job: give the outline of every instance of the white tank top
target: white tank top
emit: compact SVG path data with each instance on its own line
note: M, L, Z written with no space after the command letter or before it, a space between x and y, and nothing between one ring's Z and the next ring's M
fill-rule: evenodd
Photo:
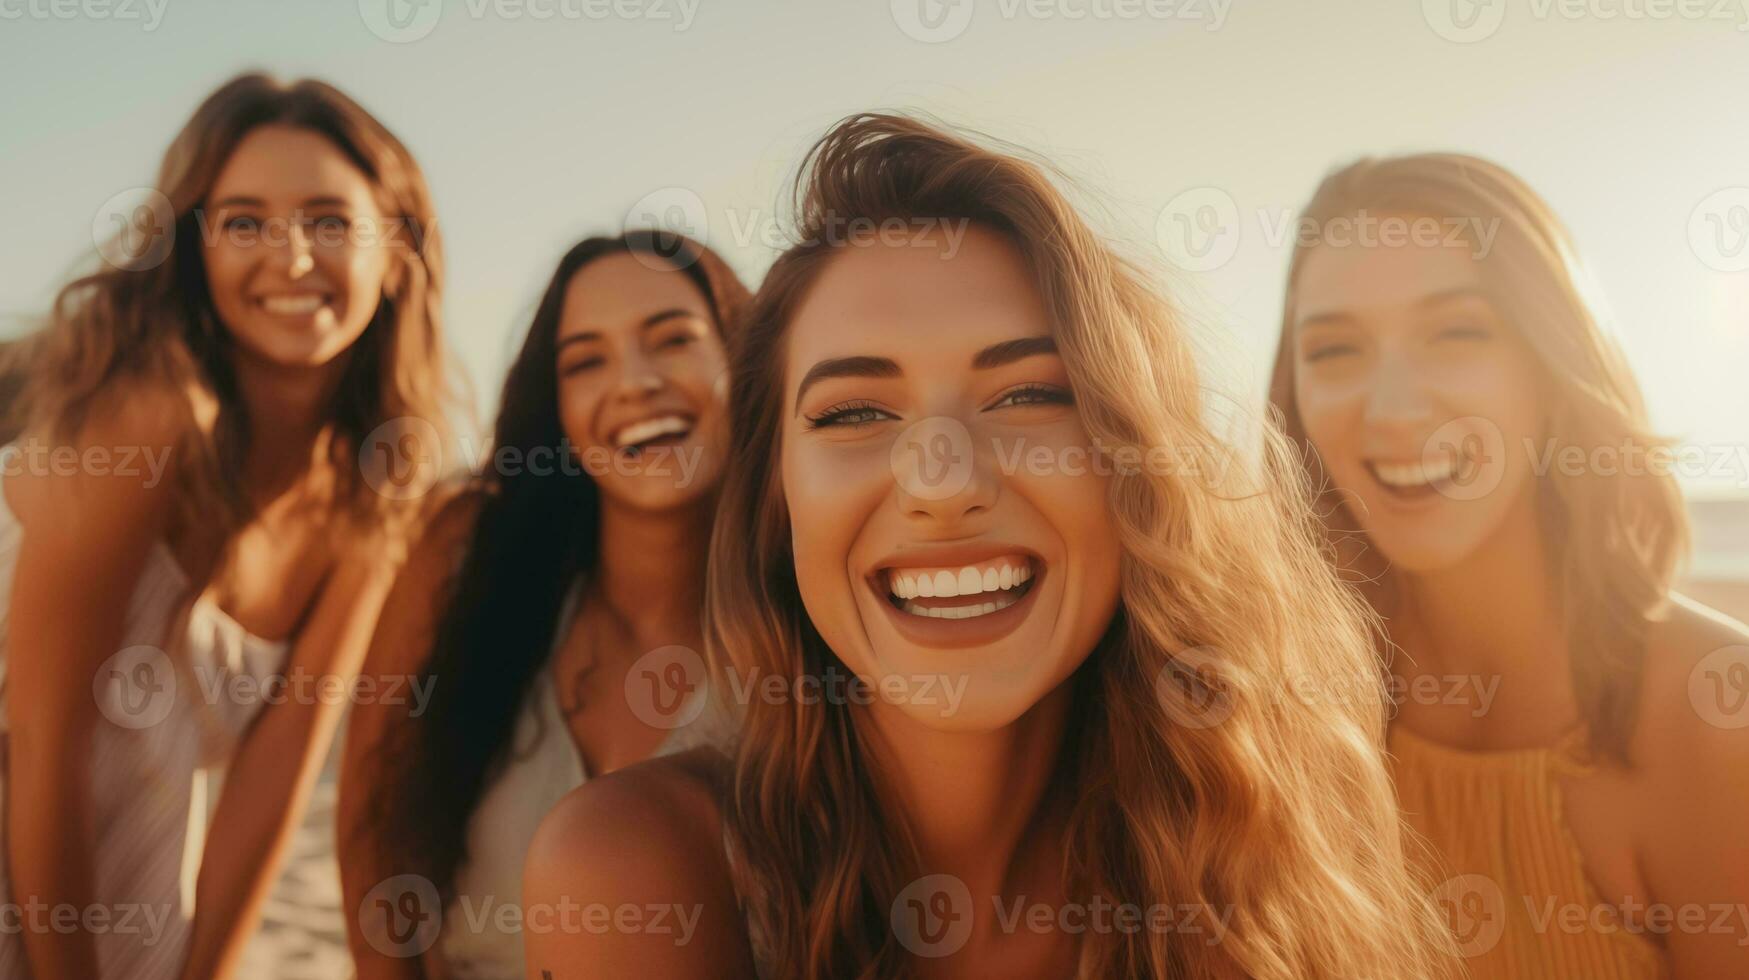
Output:
M445 980L519 980L526 976L523 938L520 926L523 861L541 820L558 801L585 782L587 776L551 679L550 663L543 663L519 713L511 757L488 787L470 817L467 834L468 859L456 872L454 900L445 908L441 932L433 950L445 966ZM733 719L700 688L674 714L692 721L674 729L654 755L661 756L701 745L724 745L733 733ZM574 587L561 610L553 646L555 651L566 635L580 591Z
M210 601L195 601L188 611L181 666L171 664L169 632L191 586L167 545L158 542L132 594L124 619L122 649L102 666L92 684L102 715L93 737L88 765L96 840L93 855L95 909L81 919L95 944L101 980L174 980L183 970L194 907L194 890L211 810L217 803L225 769L248 726L263 705L261 683L282 671L290 643L255 638ZM0 492L0 844L4 844L7 784L9 611L23 528ZM0 978L29 980L20 928L32 929L31 911L14 903L7 869L9 849L0 849L0 904L9 913L0 931ZM39 911L43 924L52 913Z

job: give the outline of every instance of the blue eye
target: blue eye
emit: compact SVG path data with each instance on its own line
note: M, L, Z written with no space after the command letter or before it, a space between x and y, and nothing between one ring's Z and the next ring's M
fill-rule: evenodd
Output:
M845 403L831 408L817 415L807 418L807 429L812 430L826 427L841 426L854 427L874 423L883 417L892 418L890 414L876 407L869 401Z

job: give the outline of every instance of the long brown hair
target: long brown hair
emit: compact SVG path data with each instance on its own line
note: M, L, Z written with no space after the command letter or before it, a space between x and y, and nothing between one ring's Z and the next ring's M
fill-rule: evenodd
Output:
M75 279L58 292L44 329L5 352L12 368L26 378L16 399L14 425L60 442L76 438L102 391L137 383L173 393L183 411L178 516L187 522L233 530L252 514L241 477L250 431L232 363L234 341L213 308L201 252L203 211L215 181L236 147L255 128L274 123L318 132L343 151L371 182L386 217L402 232L376 313L352 351L330 407L331 433L324 448L338 481L334 500L355 532L375 529L412 509L414 503L368 491L356 456L365 437L386 420L417 417L441 434L449 431L445 412L451 401L441 326L442 251L435 214L423 174L410 153L384 126L342 92L317 80L282 83L265 74L244 74L222 85L201 104L168 147L153 189L168 205L167 214L153 210L148 227L131 230L149 239L165 235L172 244L160 261L116 263Z
M1499 230L1476 269L1489 297L1536 355L1540 384L1553 408L1546 436L1568 446L1649 449L1666 444L1652 432L1641 393L1620 349L1602 329L1570 236L1556 215L1528 185L1500 166L1473 156L1437 153L1355 161L1324 179L1300 218L1313 228L1367 210L1400 212L1481 223ZM1626 764L1641 682L1649 623L1666 602L1676 570L1688 547L1688 524L1676 478L1668 472L1567 475L1558 469L1536 478L1538 515L1570 647L1571 679L1594 752ZM1270 399L1289 437L1300 445L1308 470L1324 488L1321 509L1344 571L1357 577L1378 610L1389 614L1399 592L1388 568L1357 523L1340 492L1321 478L1322 467L1306 435L1294 398L1294 294L1303 263L1316 241L1301 239L1292 254Z
M391 874L418 873L434 883L446 905L454 895L455 874L468 858L468 830L474 810L511 751L517 716L536 678L550 658L566 593L600 576L600 491L591 476L562 468L521 467L475 474L468 489L483 497L464 555L438 602L442 610L421 675L431 681L431 698L422 717L394 718L377 759L383 791L376 795L364 843L385 850ZM625 253L682 272L706 299L720 338L731 343L749 295L728 265L708 247L672 232L633 230L616 237L591 237L576 244L560 259L543 292L521 348L504 382L491 447L492 455L513 450L522 460L567 446L560 413L557 364L558 333L568 286L593 261Z
M1119 470L1109 491L1123 553L1120 611L1076 677L1067 745L1056 791L1074 800L1063 871L1071 894L1149 906L1195 903L1233 913L1222 942L1172 941L1158 931L1086 935L1078 970L1083 977L1421 978L1440 973L1443 929L1407 870L1399 820L1382 758L1383 694L1366 605L1335 579L1286 441L1272 440L1262 464L1227 454L1204 422L1195 365L1176 316L1141 272L1098 239L1038 166L906 117L870 113L843 120L810 151L797 184L797 241L769 270L731 357L733 445L712 541L706 623L712 659L753 675L814 676L847 671L810 622L797 587L779 467L785 331L803 295L840 248L828 233L834 222L924 218L972 220L1005 236L1023 253L1048 308L1088 434L1110 448L1183 447L1206 451L1205 468ZM786 978L888 978L905 974L905 952L888 925L891 902L920 869L907 830L891 809L849 707L824 699L750 700L723 813L751 931ZM1287 692L1296 677L1343 684L1357 696L1318 706ZM1219 701L1225 718L1199 725L1194 705Z

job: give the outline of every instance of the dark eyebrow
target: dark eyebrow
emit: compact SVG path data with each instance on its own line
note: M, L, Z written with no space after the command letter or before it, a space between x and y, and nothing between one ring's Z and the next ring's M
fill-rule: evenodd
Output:
M794 402L799 406L805 393L814 384L827 379L847 377L878 378L891 378L901 376L903 372L895 361L887 358L867 356L853 356L827 359L816 363L803 377L797 389Z
M1032 356L1057 353L1057 346L1053 337L1047 336L1037 336L1017 339L998 343L983 349L973 358L973 369L984 370L1002 366Z
M669 319L680 318L690 318L708 322L705 316L693 310L682 308L669 308L650 315L644 318L640 325L640 329L647 329Z
M241 207L265 208L267 204L262 198L246 195L232 195L209 204L210 208ZM330 195L323 195L307 199L301 203L300 207L347 207L351 203L343 198Z
M683 308L672 308L659 311L644 318L637 327L641 332L668 320L678 318L689 318L708 322L708 318L698 312ZM555 348L563 349L567 344L601 339L602 335L599 331L590 330L576 333L560 338Z
M808 371L798 386L794 401L799 405L810 386L826 379L848 377L884 378L900 377L904 372L892 359L868 356L853 356L823 360L817 363ZM974 370L989 370L1033 356L1057 353L1057 346L1052 336L1022 338L998 343L982 349L973 357L972 366Z

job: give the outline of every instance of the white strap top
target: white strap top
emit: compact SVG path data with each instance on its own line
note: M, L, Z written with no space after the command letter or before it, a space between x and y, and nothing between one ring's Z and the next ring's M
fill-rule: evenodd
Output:
M587 775L561 707L548 665L543 663L520 711L510 759L486 790L470 818L467 843L469 858L456 873L455 897L445 910L442 930L433 951L442 959L448 980L520 980L526 975L521 919L522 870L526 853L542 818L564 796L584 783ZM693 721L674 730L654 754L665 755L707 744L724 744L732 734L732 721L701 688L690 697L704 700ZM565 638L580 592L574 587L563 607L555 632L554 651ZM676 713L676 718L692 716L692 704L684 704Z
M125 613L122 648L90 682L105 722L94 731L89 767L96 842L93 858L95 898L108 923L92 930L102 980L176 978L183 967L194 905L194 888L211 810L217 803L225 766L262 704L262 683L281 671L291 644L255 638L210 601L196 600L189 609L179 665L170 660L169 632L191 586L167 545L159 541L141 575ZM3 826L7 785L9 610L23 529L0 491L0 830ZM0 977L29 980L20 933L0 930ZM12 903L6 851L0 851L0 902Z

